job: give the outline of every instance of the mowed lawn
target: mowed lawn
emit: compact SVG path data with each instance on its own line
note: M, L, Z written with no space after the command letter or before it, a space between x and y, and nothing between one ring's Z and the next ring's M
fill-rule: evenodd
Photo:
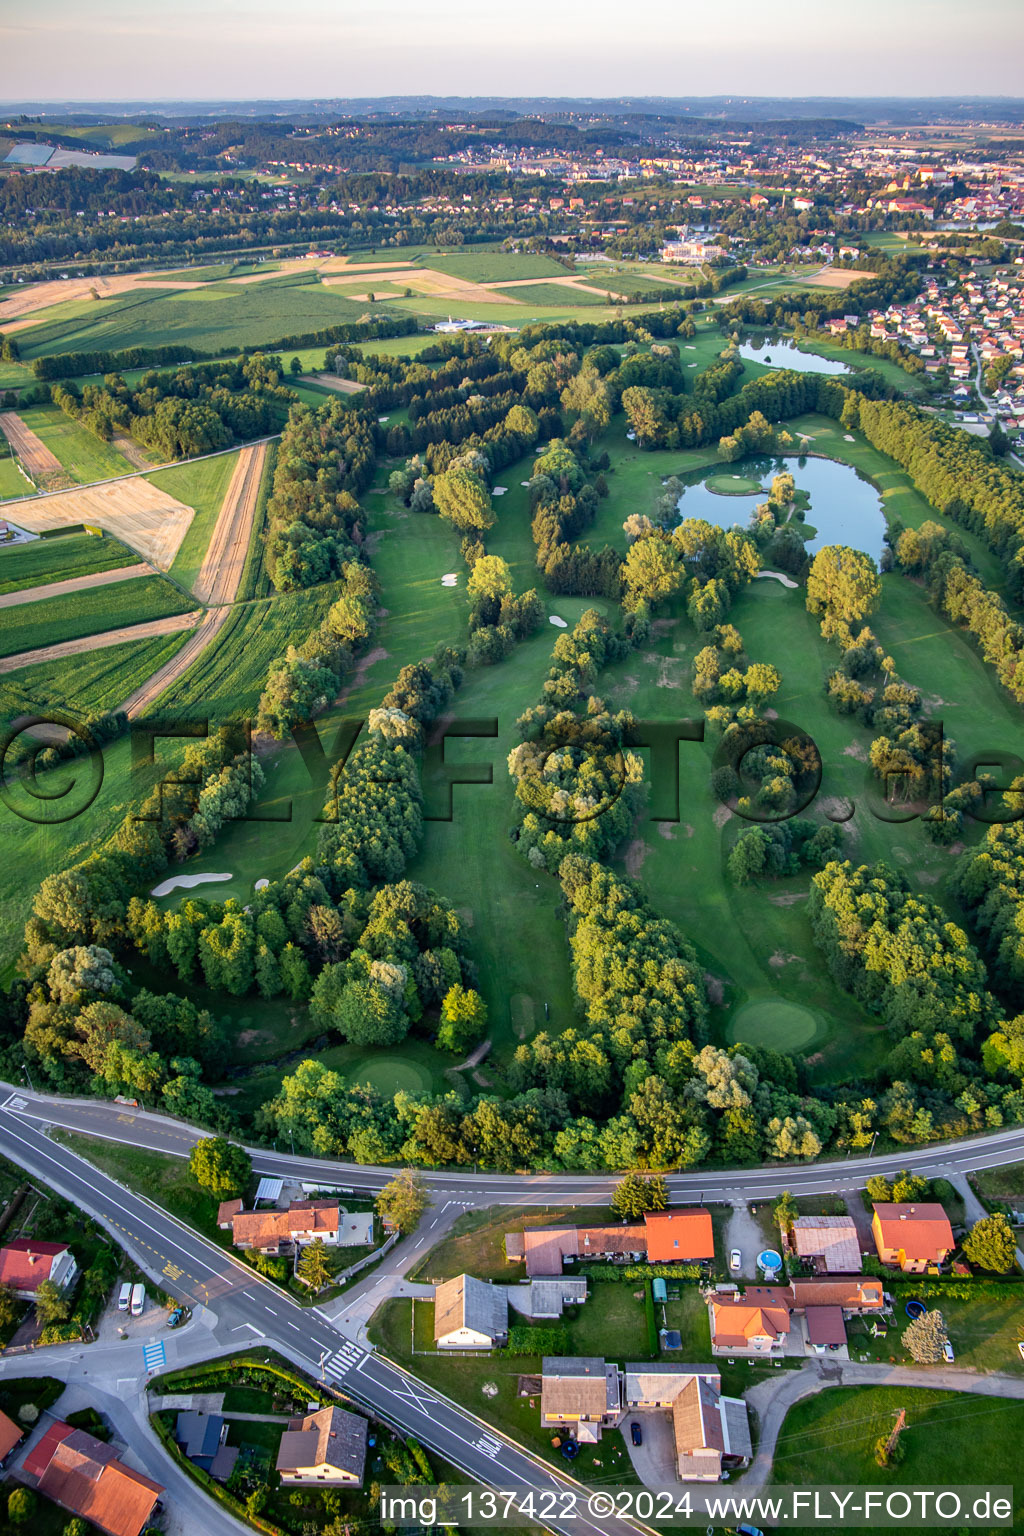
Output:
M146 477L152 485L196 511L169 572L185 586L191 588L194 584L207 551L226 492L239 457L238 450L168 468Z
M786 1417L778 1441L772 1472L772 1483L813 1487L820 1484L934 1488L960 1485L1001 1486L1016 1485L1013 1530L1020 1530L1024 1519L1024 1491L1020 1487L1020 1447L1024 1433L1024 1402L916 1388L848 1387L827 1389L793 1407ZM906 1423L899 1440L905 1456L900 1465L881 1470L873 1457L875 1442L891 1432L899 1409L906 1410Z
M135 468L112 446L67 416L55 405L43 404L29 407L18 413L25 424L36 434L74 480L83 484L134 473Z
M66 580L103 571L141 564L140 557L115 539L85 534L75 534L52 539L42 539L6 548L0 547L0 595Z
M154 575L108 586L103 586L0 610L0 656L7 656L100 633L105 631L187 612L193 606L166 580Z
M33 486L21 470L15 458L9 455L0 459L0 502L33 494Z

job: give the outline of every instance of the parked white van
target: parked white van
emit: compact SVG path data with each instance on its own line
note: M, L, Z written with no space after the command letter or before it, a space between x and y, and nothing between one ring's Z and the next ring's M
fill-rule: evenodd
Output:
M144 1285L137 1283L132 1287L131 1294L131 1304L130 1308L132 1316L140 1316L144 1310L146 1299L146 1293Z
M133 1288L131 1282L124 1282L120 1288L118 1300L118 1310L121 1312L126 1312L130 1309L132 1290Z

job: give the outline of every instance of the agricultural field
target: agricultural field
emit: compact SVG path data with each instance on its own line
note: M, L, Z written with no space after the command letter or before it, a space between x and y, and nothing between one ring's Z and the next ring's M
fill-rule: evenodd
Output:
M50 709L78 718L117 709L134 689L175 654L185 641L185 634L180 632L112 646L81 655L70 668L66 660L39 663L0 676L0 719L11 720L24 713L43 713Z
M103 441L68 417L57 406L46 404L27 407L18 413L26 427L35 434L63 468L70 480L84 484L132 473L135 467L112 445Z
M346 299L338 289L320 285L309 272L250 285L209 283L201 290L166 291L139 289L127 296L79 303L71 315L49 310L45 321L18 332L21 354L27 361L39 355L81 350L113 349L186 343L210 352L260 345L283 335L306 332L357 319L366 309Z
M71 534L66 536L35 541L0 550L0 595L90 574L139 564L139 558L118 541L107 537L99 538L86 534Z
M0 610L0 657L7 657L51 645L61 644L115 629L188 612L191 606L176 588L157 575L121 584L98 588Z
M418 264L470 282L479 283L497 283L519 279L566 276L569 268L552 257L537 253L522 253L509 252L494 244L462 247L456 251L429 248L418 260Z
M170 567L170 574L184 586L191 588L196 580L210 541L226 492L239 457L239 450L230 452L167 468L146 478L148 483L194 510L195 514Z

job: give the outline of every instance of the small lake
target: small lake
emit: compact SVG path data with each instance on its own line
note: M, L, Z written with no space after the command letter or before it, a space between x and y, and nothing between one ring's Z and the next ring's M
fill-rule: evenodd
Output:
M811 372L833 375L849 374L853 371L845 363L802 351L791 338L775 341L766 341L761 343L741 342L737 350L741 358L768 366L800 372Z
M724 529L736 525L746 530L752 511L766 500L772 477L786 468L793 476L797 489L807 492L810 499L804 522L818 531L806 546L811 555L826 546L840 544L866 552L878 561L882 553L886 524L881 498L874 485L852 467L828 459L791 454L777 457L758 456L708 469L705 478L721 472L742 475L759 480L764 489L752 495L724 495L711 491L703 481L688 487L678 503L681 518L701 518Z

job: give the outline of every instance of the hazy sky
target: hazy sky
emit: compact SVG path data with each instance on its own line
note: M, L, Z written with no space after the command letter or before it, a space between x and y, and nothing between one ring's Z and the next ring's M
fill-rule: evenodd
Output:
M0 99L304 98L390 94L713 95L932 95L1017 94L1024 90L1024 0L863 0L840 6L833 0L649 0L635 7L609 0L558 6L550 0L364 0L93 0L0 0Z

